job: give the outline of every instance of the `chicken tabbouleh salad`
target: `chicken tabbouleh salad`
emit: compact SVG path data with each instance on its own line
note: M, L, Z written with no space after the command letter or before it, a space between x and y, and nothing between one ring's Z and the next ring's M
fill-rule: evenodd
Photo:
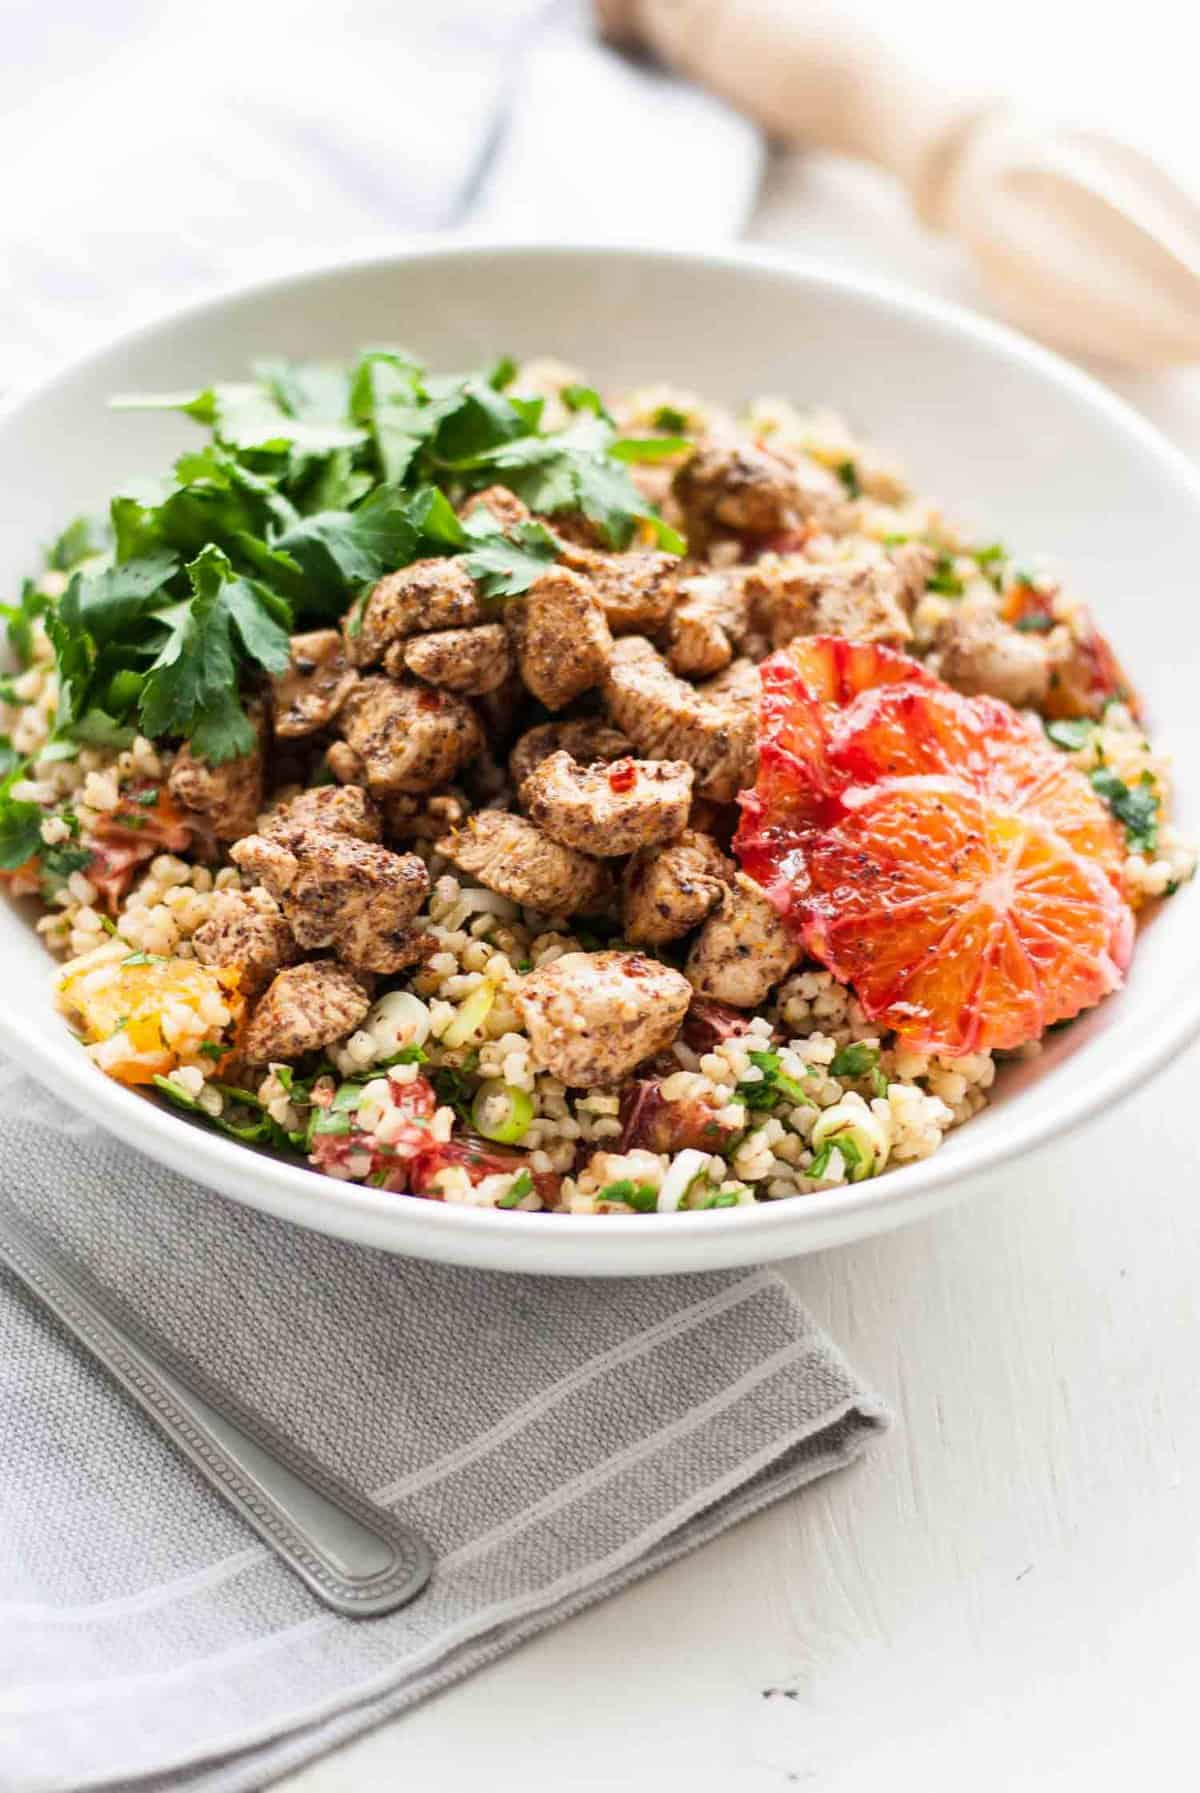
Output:
M103 520L77 519L5 613L15 669L3 682L0 869L12 895L39 897L60 1007L98 1070L239 1140L396 1195L570 1215L730 1208L855 1183L927 1155L986 1102L999 1056L1024 1053L1119 985L1133 947L1136 912L1192 875L1196 855L1171 826L1169 767L1146 737L1135 692L1085 606L1034 564L961 534L836 418L768 398L738 416L666 386L607 397L553 362L436 377L402 352L371 350L349 369L271 362L247 382L139 404L178 407L209 431L162 482L124 486Z

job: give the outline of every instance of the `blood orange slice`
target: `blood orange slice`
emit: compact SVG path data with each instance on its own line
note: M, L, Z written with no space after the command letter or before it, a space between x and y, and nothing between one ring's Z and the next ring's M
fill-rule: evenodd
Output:
M854 988L867 1014L915 1048L952 1054L1020 1045L1093 1004L1119 984L1132 947L1133 917L1117 888L1123 845L1112 817L1080 774L1002 702L961 697L901 655L816 640L775 656L763 668L762 752L758 784L742 797L743 819L734 847L744 866L801 933L810 952Z

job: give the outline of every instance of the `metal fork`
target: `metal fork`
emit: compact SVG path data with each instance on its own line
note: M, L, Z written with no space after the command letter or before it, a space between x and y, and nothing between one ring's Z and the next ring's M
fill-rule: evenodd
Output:
M152 1421L324 1604L347 1617L371 1617L399 1608L421 1592L433 1569L429 1548L419 1536L340 1483L245 1411L238 1409L193 1371L185 1378L137 1328L85 1291L67 1266L10 1205L0 1197L0 1259L127 1391Z

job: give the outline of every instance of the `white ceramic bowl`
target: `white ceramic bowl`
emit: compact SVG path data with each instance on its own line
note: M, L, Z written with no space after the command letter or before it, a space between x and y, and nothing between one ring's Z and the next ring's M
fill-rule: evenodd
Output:
M238 373L259 354L339 358L368 343L400 341L444 369L484 362L498 352L556 355L616 385L665 378L729 402L769 391L832 405L906 464L919 489L934 492L982 538L1052 555L1097 608L1144 694L1154 731L1175 752L1183 826L1200 822L1200 604L1200 481L1185 461L1124 406L1066 364L1013 334L932 301L818 268L753 254L684 254L602 248L438 246L395 252L238 291L138 330L70 368L0 412L0 593L7 594L68 516L101 505L122 477L159 471L195 434L175 416L114 414L105 404L113 392L171 390ZM49 960L31 930L28 910L0 906L0 1043L36 1077L143 1152L230 1197L295 1222L389 1250L494 1268L579 1274L633 1274L721 1267L820 1249L928 1213L980 1179L1127 1094L1200 1027L1200 965L1195 945L1199 891L1187 888L1144 928L1125 990L1049 1044L1040 1060L1005 1072L994 1103L925 1162L849 1189L745 1209L668 1216L548 1217L444 1205L350 1186L246 1150L126 1091L94 1070L51 1006Z

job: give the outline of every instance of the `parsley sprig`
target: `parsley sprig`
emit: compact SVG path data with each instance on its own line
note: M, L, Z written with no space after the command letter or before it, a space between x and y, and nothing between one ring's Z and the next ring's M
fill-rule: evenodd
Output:
M167 479L127 483L113 498L107 524L78 518L52 546L42 586L34 580L3 614L19 662L28 665L35 619L44 616L60 676L57 746L127 745L137 729L152 738L185 738L214 765L247 751L254 739L246 695L259 675L282 671L293 629L338 620L381 575L432 555L460 556L488 599L499 601L522 592L562 550L551 524L535 520L505 529L486 506L464 521L455 513L463 498L492 484L507 486L541 516L583 515L607 547L625 549L643 527L674 553L685 545L648 505L630 476L630 464L683 452L689 444L677 437L624 438L592 388L574 385L563 394L570 416L564 428L543 427L544 400L509 392L516 368L506 359L489 370L435 377L403 350L372 347L350 367L271 360L257 364L252 379L163 397L118 399L121 408L177 409L209 431L206 444L179 457ZM32 818L0 796L0 853L10 857L31 841Z

